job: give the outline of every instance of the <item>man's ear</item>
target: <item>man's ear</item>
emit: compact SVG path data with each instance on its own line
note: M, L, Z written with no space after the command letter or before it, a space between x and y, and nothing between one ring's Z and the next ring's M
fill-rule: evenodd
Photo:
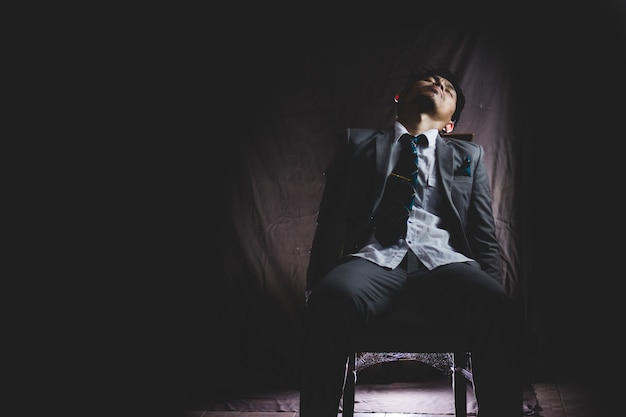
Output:
M442 132L445 133L451 133L453 130L455 126L455 124L453 121L450 121L442 128Z

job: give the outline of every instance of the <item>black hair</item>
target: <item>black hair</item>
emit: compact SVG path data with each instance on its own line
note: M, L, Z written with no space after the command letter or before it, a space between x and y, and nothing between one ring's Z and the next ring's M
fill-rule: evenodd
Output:
M445 67L436 67L425 65L422 66L411 68L409 77L402 91L402 94L414 85L417 81L422 80L435 75L440 76L448 80L453 86L457 94L456 109L452 116L452 121L456 124L458 124L459 119L465 105L465 97L460 85L457 77L452 71Z

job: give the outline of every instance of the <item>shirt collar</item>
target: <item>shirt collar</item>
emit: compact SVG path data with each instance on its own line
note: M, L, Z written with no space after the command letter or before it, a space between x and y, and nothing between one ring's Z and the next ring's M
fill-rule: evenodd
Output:
M428 147L435 145L435 141L437 137L438 133L438 129L431 129L421 133L426 136L428 140ZM395 124L395 141L397 142L403 134L410 134L408 131L400 122L396 121Z

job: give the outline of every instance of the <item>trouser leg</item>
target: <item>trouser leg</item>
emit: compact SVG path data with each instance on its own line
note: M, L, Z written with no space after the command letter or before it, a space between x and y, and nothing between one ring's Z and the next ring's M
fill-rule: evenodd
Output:
M522 402L522 389L519 365L520 363L521 329L514 313L514 305L502 286L478 268L469 264L461 263L446 265L425 273L421 271L409 276L409 281L402 297L409 297L417 313L424 316L437 325L443 326L466 340L471 348L473 373L476 397L479 409L477 417L520 417L523 413Z
M391 271L356 257L336 267L324 279L320 281L308 299L306 331L302 353L302 378L300 390L300 417L337 417L346 375L346 366L352 332L355 327L363 324L386 309L395 295L402 289L406 282L406 270L402 269Z
M480 417L518 417L522 415L522 391L519 367L520 330L514 317L512 300L506 294L503 287L475 266L468 264L450 264L428 271L420 264L414 269L410 258L408 263L411 269L405 291L406 270L387 271L359 258L338 266L319 283L309 300L307 331L304 343L300 411L300 417L336 417L344 385L351 330L383 312L396 297L408 299L399 301L413 312L465 339L471 348L474 382Z

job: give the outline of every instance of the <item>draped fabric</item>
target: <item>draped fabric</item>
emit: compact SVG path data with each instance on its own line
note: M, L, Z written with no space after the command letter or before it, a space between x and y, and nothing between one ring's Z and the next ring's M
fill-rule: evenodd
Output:
M237 82L232 85L237 105L232 109L234 124L229 131L246 130L244 142L231 145L237 160L228 177L224 219L218 225L229 239L222 246L220 258L225 274L209 278L220 285L214 297L219 324L210 330L216 338L232 340L229 345L214 348L216 364L220 354L231 360L222 366L226 375L233 367L266 366L274 372L297 373L302 330L306 268L324 182L324 172L338 139L337 133L348 127L390 127L395 117L394 96L401 90L411 67L423 64L446 66L458 74L468 103L454 131L473 133L473 141L483 146L493 195L493 209L500 243L505 286L528 325L540 328L533 306L541 301L542 282L559 277L550 266L552 245L540 228L553 229L550 222L562 221L562 212L556 204L567 200L566 190L552 183L563 176L551 161L557 153L556 138L564 139L553 120L572 120L568 109L572 108L575 95L564 82L549 82L566 71L582 80L586 70L577 64L580 56L566 34L572 34L586 54L594 54L593 42L584 42L588 36L612 40L600 22L607 15L598 13L591 34L580 33L581 22L573 22L553 39L547 35L550 19L538 23L523 19L523 33L507 19L456 19L453 24L440 16L422 21L419 27L400 26L390 29L374 29L363 22L330 31L322 27L294 32L285 31L259 38L247 37L245 47L231 51L238 55ZM541 282L537 258L548 266ZM620 71L614 66L605 69L615 78ZM531 226L531 214L542 221ZM540 192L552 200L537 197Z
M44 332L15 320L22 333L43 336L32 346L51 345L50 353L64 352L81 360L79 382L86 372L117 383L116 395L91 387L78 399L107 394L100 403L112 408L114 397L139 399L140 409L152 403L162 415L164 402L186 402L193 391L268 384L273 381L298 381L303 326L305 275L327 165L346 127L384 127L393 125L397 95L414 65L445 65L458 74L468 102L455 131L473 133L473 141L484 146L506 287L515 301L531 345L528 369L552 376L551 371L565 372L575 378L615 368L611 349L620 333L610 321L621 316L620 303L609 300L610 295L621 296L622 246L623 132L626 62L626 6L619 0L598 0L590 4L571 2L553 9L544 4L496 2L480 11L477 3L411 2L411 7L385 3L349 8L343 16L338 6L306 3L291 7L258 2L220 7L149 7L137 14L122 10L96 38L72 33L83 48L69 48L79 60L64 60L64 44L49 42L35 76L19 87L57 86L58 94L21 94L21 101L38 105L70 98L89 118L59 104L70 132L85 132L95 151L71 153L77 167L34 145L22 157L50 170L31 171L29 164L13 172L36 185L23 187L16 204L26 207L18 248L27 244L64 253L53 257L51 273L8 280L30 288L22 305L45 313L29 315L46 326ZM46 361L69 369L63 356L39 355ZM45 150L55 148L68 155L58 141L46 141ZM57 171L80 181L59 181ZM26 251L31 261L40 264L39 255ZM64 243L68 235L80 252ZM103 354L89 356L96 345ZM71 303L56 295L71 294Z
M338 137L336 133L347 127L383 127L392 125L395 115L394 96L400 91L411 67L423 64L447 66L458 73L467 99L465 110L456 128L456 132L474 132L474 141L484 146L494 196L493 207L501 245L506 288L514 296L519 297L521 273L520 220L518 173L521 154L519 136L515 131L511 103L515 101L511 61L504 42L488 28L470 25L449 27L436 20L418 30L413 29L344 33L328 39L322 36L304 47L286 52L289 58L274 66L270 79L260 79L265 85L262 108L256 108L256 125L246 127L255 134L237 153L243 155L230 191L231 220L238 249L232 256L239 270L241 283L251 291L246 303L267 342L287 358L288 362L297 363L297 341L300 336L304 297L305 273L320 199L324 184L324 171Z

